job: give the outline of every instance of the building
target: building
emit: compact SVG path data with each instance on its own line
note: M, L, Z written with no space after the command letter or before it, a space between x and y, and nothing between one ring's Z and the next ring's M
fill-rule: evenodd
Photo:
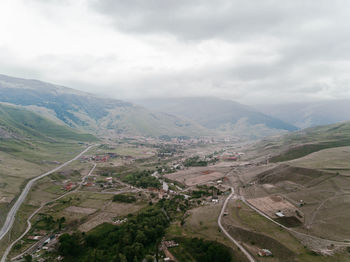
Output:
M264 257L272 256L273 255L271 251L267 249L260 249L258 253L259 256Z
M285 217L285 216L282 211L279 211L275 213L276 216L280 218Z

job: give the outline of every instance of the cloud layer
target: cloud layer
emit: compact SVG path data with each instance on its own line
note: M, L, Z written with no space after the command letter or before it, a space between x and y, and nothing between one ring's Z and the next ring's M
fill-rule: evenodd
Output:
M350 1L300 0L291 1L269 0L252 1L240 0L166 0L62 0L5 0L0 2L0 72L21 77L38 78L83 90L126 99L159 96L215 96L228 98L246 103L274 103L307 100L350 98L350 42L349 29Z

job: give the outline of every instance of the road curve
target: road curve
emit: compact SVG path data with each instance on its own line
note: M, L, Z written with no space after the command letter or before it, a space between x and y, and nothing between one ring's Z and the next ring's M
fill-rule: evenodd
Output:
M7 215L6 220L0 231L0 240L2 240L12 227L15 219L16 213L18 212L19 208L24 201L34 183L38 180L55 172L71 163L79 158L91 148L93 146L89 146L79 154L77 156L70 160L55 168L54 169L43 174L30 180L27 184Z
M228 202L234 194L234 189L235 188L231 187L231 193L226 199L221 210L220 214L218 218L218 224L223 233L241 250L250 262L256 262L256 261L246 249L236 240L228 233L222 225L221 222L222 217L225 211Z

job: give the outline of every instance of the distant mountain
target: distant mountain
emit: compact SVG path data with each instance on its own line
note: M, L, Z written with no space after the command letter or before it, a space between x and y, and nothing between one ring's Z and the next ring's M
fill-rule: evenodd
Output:
M165 135L178 136L182 135L191 136L197 136L210 133L206 129L195 123L165 113L153 112L141 107L119 100L99 97L72 89L35 80L29 80L0 75L0 102L12 104L21 106L41 114L60 124L65 124L71 127L101 135L116 134L155 136Z
M260 131L277 130L294 131L298 129L294 126L282 121L259 112L251 107L229 100L225 100L216 98L200 97L193 98L179 98L157 99L150 99L140 100L135 102L151 109L176 115L196 122L209 129L232 131L241 131L237 133L253 132L252 127L258 128Z
M272 116L276 117L294 125L300 128L305 128L314 126L331 124L339 122L344 121L350 120L350 100L333 100L331 101L325 101L309 103L292 103L288 104L266 105L262 105L256 106L257 110L258 110Z

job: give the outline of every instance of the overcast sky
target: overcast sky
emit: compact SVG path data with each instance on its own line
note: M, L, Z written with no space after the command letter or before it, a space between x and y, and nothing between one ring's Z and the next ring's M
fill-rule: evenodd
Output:
M230 99L249 104L291 102L307 100L350 98L350 1L318 0L180 0L0 0L0 73L19 77L39 79L86 91L123 99L170 96L215 96Z

